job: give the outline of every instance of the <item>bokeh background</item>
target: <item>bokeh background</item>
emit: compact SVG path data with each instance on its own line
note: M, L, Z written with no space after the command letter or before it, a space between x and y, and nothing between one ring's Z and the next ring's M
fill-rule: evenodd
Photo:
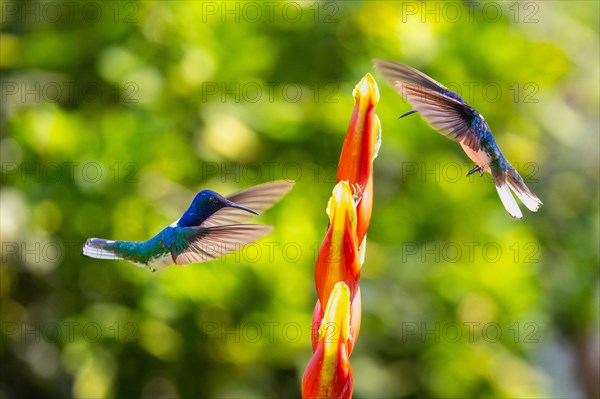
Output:
M362 279L363 325L352 357L356 398L439 397L568 398L599 397L599 338L599 5L596 1L406 2L276 2L124 1L117 2L5 1L1 2L1 213L2 265L0 272L1 358L0 397L96 398L115 397L299 397L303 371L310 357L310 320L316 297L313 279L315 255L327 227L326 203L335 182L335 169L353 105L352 88L369 71L379 82L383 143L375 165L375 203ZM298 181L292 193L255 221L275 225L274 232L256 244L212 263L167 268L154 274L125 262L92 260L79 255L87 237L145 240L179 217L199 189L210 188L225 194L279 177ZM457 144L436 133L418 116L397 120L409 107L371 66L372 57L390 58L417 67L462 95L486 117L503 152L545 204L537 214L524 209L524 220L514 221L506 214L489 177L464 177L472 165Z

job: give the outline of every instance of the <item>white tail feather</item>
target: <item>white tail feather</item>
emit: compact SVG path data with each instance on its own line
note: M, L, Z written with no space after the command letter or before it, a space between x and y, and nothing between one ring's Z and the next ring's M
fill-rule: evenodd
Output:
M496 188L503 204L508 213L514 218L522 219L523 216L517 202L511 192L507 183L502 185L497 185Z
M114 260L123 259L121 256L117 256L115 252L108 250L99 248L89 244L89 240L84 246L82 250L82 254L89 257L99 259L103 259Z
M521 191L512 184L511 184L510 180L507 180L507 183L512 190L528 209L534 212L536 212L542 204L542 203L537 197L529 195L528 193Z

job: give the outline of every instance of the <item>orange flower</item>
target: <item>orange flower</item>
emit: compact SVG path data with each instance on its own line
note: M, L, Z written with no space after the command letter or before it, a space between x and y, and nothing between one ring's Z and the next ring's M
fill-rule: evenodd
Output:
M318 341L316 349L303 377L302 388L302 398L350 398L353 390L353 379L352 370L348 359L350 351L347 344L350 333L350 290L344 282L338 282L334 287L331 294L318 331Z

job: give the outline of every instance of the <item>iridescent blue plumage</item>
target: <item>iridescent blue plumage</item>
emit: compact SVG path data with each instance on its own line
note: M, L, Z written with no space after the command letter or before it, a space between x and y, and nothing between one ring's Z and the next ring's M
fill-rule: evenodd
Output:
M448 137L460 143L464 151L477 165L469 171L467 175L478 172L482 175L487 171L492 175L499 195L506 209L513 218L522 218L522 214L516 201L511 193L511 189L530 211L537 211L542 204L538 197L527 187L518 173L506 159L500 150L485 119L477 110L469 105L457 94L449 90L438 82L419 71L406 65L399 64L388 60L376 59L374 65L394 86L405 99L412 105L414 109L403 114L402 117L418 112L427 120L432 127Z
M150 239L142 242L130 241L116 241L94 238L88 239L82 250L84 256L101 259L123 259L140 266L153 270L173 264L183 265L191 263L209 261L241 248L271 231L271 226L247 224L240 224L252 216L270 207L292 188L293 182L276 181L256 186L225 198L214 191L205 190L198 193L182 217Z

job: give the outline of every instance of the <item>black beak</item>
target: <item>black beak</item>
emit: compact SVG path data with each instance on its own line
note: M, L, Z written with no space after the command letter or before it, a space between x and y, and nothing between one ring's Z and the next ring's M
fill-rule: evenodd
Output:
M232 202L231 202L227 204L227 206L243 210L253 214L258 215L258 213L251 209L243 206L241 205L236 204Z
M401 115L398 119L399 119L412 114L419 112L416 110L412 110L408 111Z

